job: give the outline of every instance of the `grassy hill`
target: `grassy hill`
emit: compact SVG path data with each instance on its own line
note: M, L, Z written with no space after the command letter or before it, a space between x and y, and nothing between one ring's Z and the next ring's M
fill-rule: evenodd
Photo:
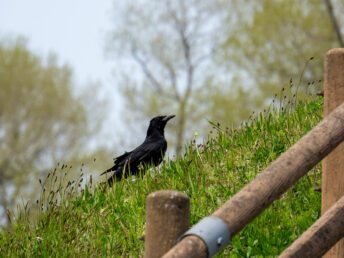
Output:
M222 129L216 124L209 135L207 143L199 145L192 142L186 148L185 156L174 161L166 161L159 171L153 169L143 177L131 178L116 184L106 191L96 190L92 182L79 186L81 179L64 186L58 184L68 170L73 169L65 165L59 167L42 183L42 198L31 209L38 206L40 211L36 224L28 221L28 208L23 208L20 217L10 230L0 232L0 256L15 256L26 257L49 256L67 257L72 256L92 256L139 257L143 255L144 243L138 239L145 233L145 199L149 193L163 189L172 189L184 192L191 198L191 225L212 213L293 144L322 119L322 99L299 103L291 112L289 108L274 109L261 113L237 129ZM320 164L312 170L240 233L233 238L230 245L217 257L276 256L289 245L320 216L320 206L321 194L312 189L321 184Z

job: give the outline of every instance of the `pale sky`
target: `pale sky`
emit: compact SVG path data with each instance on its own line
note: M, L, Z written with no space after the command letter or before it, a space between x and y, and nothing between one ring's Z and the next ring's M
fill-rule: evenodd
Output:
M114 0L104 0L100 1L90 0L0 0L0 38L23 36L28 39L28 48L42 57L46 57L51 52L56 53L60 64L66 63L70 65L73 70L76 85L82 85L91 80L100 82L102 86L99 90L114 100L109 113L109 119L115 122L119 115L118 108L115 103L120 102L120 98L114 87L115 80L111 72L113 65L110 61L105 59L104 49L105 47L105 36L114 26L111 21Z
M105 63L104 56L105 33L111 28L110 18L111 14L112 1L108 0L103 1L85 0L60 0L56 1L42 0L0 0L0 36L14 36L21 35L26 37L29 41L29 45L30 49L39 54L45 56L51 51L57 53L60 61L69 63L74 70L75 75L78 82L82 82L88 79L96 80L101 79L103 80L109 76L109 65Z

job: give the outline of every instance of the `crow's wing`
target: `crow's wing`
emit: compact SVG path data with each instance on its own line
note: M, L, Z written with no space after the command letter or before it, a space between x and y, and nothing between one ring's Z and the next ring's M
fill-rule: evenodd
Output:
M140 164L151 164L158 165L162 161L162 157L167 149L167 141L163 138L157 138L159 139L154 138L152 139L148 138L139 146L131 152L127 152L122 155L118 157L114 160L115 165L111 168L102 173L101 175L105 174L109 172L116 171L120 168L123 169L124 166L127 166L133 174L137 171Z
M151 163L155 165L157 165L161 162L162 158L163 154L164 155L167 148L167 144L166 139L162 138L160 139L148 140L144 142L141 146L134 150L130 158L131 163L134 159L135 160L138 166L140 163Z
M119 156L115 158L114 159L114 166L107 170L100 174L103 175L109 172L117 170L117 169L125 164L128 159L128 158L132 152L125 152L125 153L120 156Z
M114 164L118 166L120 166L125 163L130 156L132 152L132 151L130 152L126 152L120 156L119 156L115 158L114 159Z

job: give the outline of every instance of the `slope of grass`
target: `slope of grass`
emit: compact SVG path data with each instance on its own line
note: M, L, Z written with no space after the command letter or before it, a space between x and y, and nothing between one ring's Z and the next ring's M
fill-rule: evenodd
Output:
M152 170L142 177L128 179L116 184L106 191L94 189L91 182L83 186L78 186L80 180L69 184L65 187L47 187L49 181L55 184L57 179L66 167L52 173L43 185L45 197L36 204L42 210L36 223L27 222L25 212L11 230L0 233L0 256L24 257L53 256L65 257L74 256L91 256L140 257L143 253L144 243L138 239L145 233L145 199L149 193L163 189L172 189L184 192L191 198L191 224L194 224L202 218L209 215L219 207L320 121L322 117L322 99L298 104L293 112L282 110L262 113L239 129L222 129L215 125L206 143L198 146L194 142L187 146L185 156L175 161L167 161L158 171ZM276 256L290 244L319 217L321 195L312 189L320 184L320 165L318 165L242 231L232 239L231 243L218 257ZM81 193L77 189L83 188Z

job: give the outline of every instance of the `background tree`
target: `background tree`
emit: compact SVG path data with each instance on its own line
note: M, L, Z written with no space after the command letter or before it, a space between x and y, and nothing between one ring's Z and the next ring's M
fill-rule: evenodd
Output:
M3 40L0 44L0 212L4 212L4 208L10 208L14 206L19 195L29 198L40 194L37 190L38 178L46 173L47 169L54 167L58 161L67 162L79 155L85 155L81 152L87 144L89 135L99 124L92 118L88 117L84 104L85 98L75 96L72 91L72 75L70 67L58 65L56 57L52 55L43 60L29 51L24 40L17 40L16 42ZM89 101L87 106L94 106Z
M190 139L194 131L205 131L207 118L227 126L236 125L247 118L251 112L266 109L275 93L294 85L294 94L297 87L298 97L305 97L309 92L314 93L320 88L323 71L323 57L326 51L342 45L343 18L340 14L343 9L343 1L333 0L291 1L287 0L275 1L271 0L255 1L212 1L208 0L196 1L150 1L140 0L133 5L128 2L116 7L115 27L108 42L110 52L126 60L116 67L118 86L126 101L126 109L146 120L155 114L176 112L176 127L171 129L176 133L177 154L181 151L185 135ZM135 116L135 126L138 120Z
M206 106L200 105L200 101L205 100L209 90L210 78L212 74L210 61L221 36L215 32L220 25L219 12L215 1L201 1L165 0L163 1L138 1L133 4L127 2L120 8L116 5L116 26L109 41L109 50L118 56L123 57L128 61L124 67L118 67L122 73L118 73L122 78L119 88L126 100L127 108L132 111L138 112L139 116L149 118L157 114L176 114L174 126L176 153L180 153L183 147L186 128L190 129L191 125L205 117ZM127 68L134 63L133 68ZM137 76L132 76L133 72Z
M261 1L240 1L228 12L226 29L228 37L223 46L224 52L223 64L229 64L237 67L237 83L251 88L257 98L266 99L274 93L286 86L291 78L298 79L303 72L303 81L309 81L321 79L323 75L323 59L326 52L331 48L343 46L341 34L344 28L344 20L341 14L344 9L344 1L317 0L307 1L283 1L265 0ZM301 94L307 90L307 83L303 83L300 88ZM311 57L315 57L311 62L307 62ZM306 62L308 66L304 71Z

